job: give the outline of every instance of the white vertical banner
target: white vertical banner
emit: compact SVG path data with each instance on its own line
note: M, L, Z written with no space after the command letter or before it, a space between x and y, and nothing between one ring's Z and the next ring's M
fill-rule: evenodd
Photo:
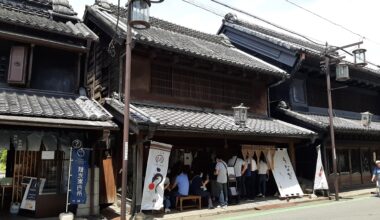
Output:
M324 169L322 162L320 146L320 144L317 148L317 154L318 152L317 160L315 177L314 182L314 190L328 190L328 184Z
M147 164L143 193L141 208L143 210L159 210L163 207L164 185L164 181L166 177L167 173L169 158L172 146L172 145L165 144L156 142L151 142Z
M277 148L274 154L273 161L273 170L272 170L274 178L278 187L279 192L281 197L285 198L286 197L303 197L303 192L298 182L296 175L294 171L286 148Z

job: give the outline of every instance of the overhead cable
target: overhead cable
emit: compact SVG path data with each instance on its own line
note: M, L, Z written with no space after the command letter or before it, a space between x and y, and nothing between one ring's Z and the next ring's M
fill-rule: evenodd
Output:
M298 36L307 40L313 43L319 45L324 46L326 45L317 42L304 35L298 33L276 24L266 20L262 18L252 14L240 9L236 8L225 3L221 2L217 0L211 0L211 1L228 8L243 14L261 21L270 25L288 32Z

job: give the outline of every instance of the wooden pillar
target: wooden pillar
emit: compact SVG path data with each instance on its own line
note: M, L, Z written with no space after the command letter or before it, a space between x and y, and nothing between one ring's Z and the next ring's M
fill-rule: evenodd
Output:
M77 63L77 79L76 88L79 90L81 83L80 84L81 78L81 64L82 54L80 53L78 54Z
M141 209L142 196L143 178L143 146L144 137L141 133L137 135L136 139L136 143L133 147L133 188L132 207L131 214L139 213Z
M93 215L95 214L94 206L95 200L94 202L95 192L95 153L96 145L95 141L92 145L91 156L91 162L90 166L91 170L90 173L91 177L90 188L90 214ZM87 139L88 137L90 135L87 135Z
M296 172L296 156L295 147L293 142L290 142L289 145L289 153L291 162L293 166L294 172Z
M27 84L27 88L30 88L31 82L32 73L33 65L34 48L36 46L33 44L31 44L30 51L29 62L28 71Z

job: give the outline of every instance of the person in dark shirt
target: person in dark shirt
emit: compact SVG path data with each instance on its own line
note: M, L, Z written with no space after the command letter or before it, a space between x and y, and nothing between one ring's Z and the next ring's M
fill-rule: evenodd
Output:
M208 174L207 177L205 177L203 176L203 172L200 171L196 173L196 174L192 180L190 186L190 194L194 195L198 195L202 197L203 198L207 198L208 202L208 207L209 209L213 209L214 208L212 202L211 195L207 190L206 185L207 185L209 181Z

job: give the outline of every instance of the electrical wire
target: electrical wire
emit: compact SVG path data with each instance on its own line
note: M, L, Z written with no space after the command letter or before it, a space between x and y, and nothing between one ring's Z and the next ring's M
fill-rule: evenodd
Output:
M378 45L380 45L380 43L377 42L366 37L367 36L362 35L359 33L355 32L348 28L331 20L320 15L315 12L312 11L302 6L301 6L294 2L290 0L284 0L287 2L292 5L305 11L323 20L327 21L327 22L347 31L354 35L358 36L362 39L365 39L374 43Z
M214 10L208 8L204 5L200 3L196 2L195 2L192 0L181 0L183 1L194 6L202 9L211 13L215 15L223 18L224 16L224 14L217 12Z
M322 44L315 41L304 35L300 34L296 32L281 26L266 20L262 18L255 15L249 13L243 10L236 8L225 3L221 2L217 0L211 0L211 1L228 8L243 14L261 21L270 25L288 32L298 36L307 40L313 43L321 46L325 46L325 44Z
M211 1L216 3L233 10L241 13L259 20L270 25L278 28L296 35L305 39L315 44L325 47L327 51L328 46L329 47L337 47L332 45L327 45L327 43L323 44L316 42L308 37L283 27L279 25L275 24L257 16L251 14L242 10L235 8L219 1L215 0L211 0ZM215 15L220 17L224 17L224 14L215 10L211 9L208 7L200 3L193 0L181 0L183 1L194 6L209 12ZM354 32L347 29L350 32L364 39L371 41L366 37ZM380 68L379 64L374 64L374 63L367 60L366 62L370 64L379 68ZM313 13L313 12L309 11L309 12L329 22L330 22L330 20L328 19L324 19L323 17ZM353 56L353 54L347 51L343 51L345 52L351 56ZM285 0L292 4L289 0ZM331 22L335 24L337 24L335 22L331 21ZM304 8L303 9L307 11L308 11L308 10ZM373 41L372 41L372 42L377 43Z

